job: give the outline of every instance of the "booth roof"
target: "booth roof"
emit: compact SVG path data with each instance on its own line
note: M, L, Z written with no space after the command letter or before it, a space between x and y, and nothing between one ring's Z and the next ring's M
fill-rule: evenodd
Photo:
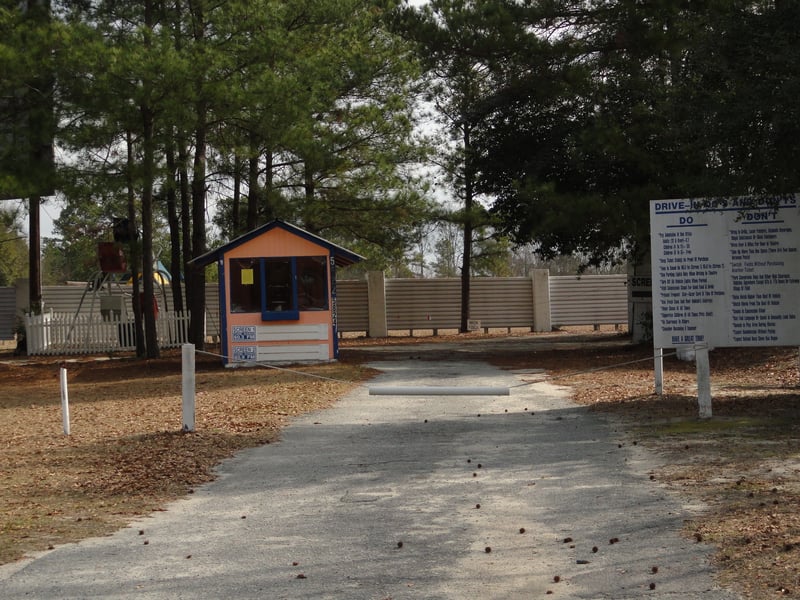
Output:
M191 260L190 264L204 266L216 261L230 250L263 234L275 228L280 228L328 249L334 259L337 266L344 267L366 259L359 255L289 223L276 219L238 237L228 243Z

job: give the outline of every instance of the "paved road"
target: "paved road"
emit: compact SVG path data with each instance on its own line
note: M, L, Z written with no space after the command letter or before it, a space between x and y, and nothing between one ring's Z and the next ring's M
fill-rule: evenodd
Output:
M715 587L707 561L709 549L677 535L687 511L648 476L649 460L641 448L626 443L611 425L583 408L572 406L558 388L540 384L513 388L511 396L484 397L468 396L423 397L371 396L361 387L331 409L295 419L281 442L242 453L219 468L219 478L186 499L113 535L61 547L32 561L0 568L0 598L110 598L429 599L527 599L545 597L583 599L665 598L731 600L737 596ZM387 360L372 365L385 372L372 385L510 386L520 383L522 376L460 357L456 360Z

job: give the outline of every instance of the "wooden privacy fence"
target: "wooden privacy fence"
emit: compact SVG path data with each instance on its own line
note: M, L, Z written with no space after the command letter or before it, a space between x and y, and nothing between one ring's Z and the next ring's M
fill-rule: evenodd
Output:
M98 314L85 314L46 312L39 315L25 315L27 353L31 355L84 354L135 350L136 344L134 318L110 316L104 318ZM156 321L157 338L160 348L178 347L188 342L190 316L188 312L161 312Z

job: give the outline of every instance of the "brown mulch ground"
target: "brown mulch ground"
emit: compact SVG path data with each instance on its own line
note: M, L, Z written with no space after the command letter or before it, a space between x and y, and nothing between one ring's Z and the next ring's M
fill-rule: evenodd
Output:
M266 369L223 369L215 358L197 356L197 433L181 434L180 356L176 352L156 361L82 359L68 364L72 435L62 433L58 374L59 360L12 361L10 354L0 354L0 563L16 560L24 554L85 537L110 533L139 515L157 510L213 477L212 467L239 449L275 440L289 416L329 406L353 385ZM797 349L718 349L711 353L714 419L702 421L697 418L694 365L666 357L665 395L653 396L652 348L622 344L622 336L607 332L596 332L601 343L590 348L533 352L524 355L496 350L486 358L506 368L544 368L552 382L570 387L576 400L620 421L629 443L647 446L661 458L661 466L651 474L691 503L707 507L686 525L684 534L716 545L720 581L753 599L800 595L800 404ZM371 375L355 358L335 364L302 368L312 373L346 381L361 381ZM375 340L344 340L344 356L349 348L374 344ZM578 375L576 371L622 363L627 365ZM431 337L402 341L431 342Z
M197 357L196 433L181 434L181 356L173 353L153 362L128 358L100 361L85 358L67 364L71 435L63 435L58 360L37 358L28 364L0 363L0 563L16 560L28 552L47 549L53 545L112 532L139 515L162 509L167 502L191 492L194 486L211 480L214 466L240 449L274 441L290 416L328 407L354 385L266 369L223 369L218 359ZM368 370L355 365L332 364L301 368L315 375L356 382L368 376Z

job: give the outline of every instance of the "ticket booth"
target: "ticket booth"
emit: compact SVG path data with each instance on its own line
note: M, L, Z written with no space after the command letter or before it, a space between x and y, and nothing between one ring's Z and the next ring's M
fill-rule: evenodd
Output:
M244 361L281 363L329 361L338 358L338 345L336 307L336 269L362 261L363 257L283 221L274 220L192 261L194 265L204 266L216 261L219 273L221 346L225 364L230 365Z

